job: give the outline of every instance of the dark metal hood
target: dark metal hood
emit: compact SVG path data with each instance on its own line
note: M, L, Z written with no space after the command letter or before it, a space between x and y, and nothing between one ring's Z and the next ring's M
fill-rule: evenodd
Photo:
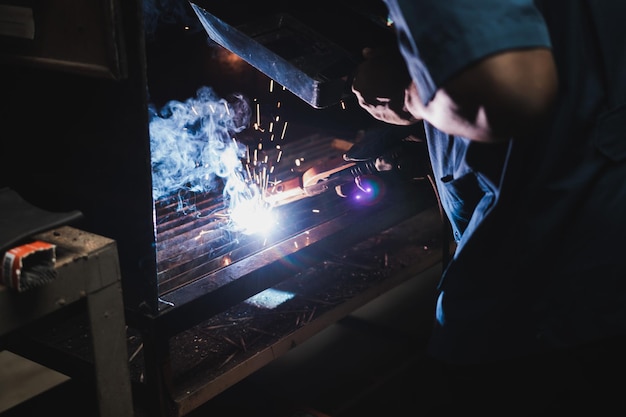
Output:
M289 14L279 13L235 27L230 25L196 4L190 3L210 38L217 43L240 57L266 75L315 108L323 108L338 103L349 91L349 79L357 61L348 51Z

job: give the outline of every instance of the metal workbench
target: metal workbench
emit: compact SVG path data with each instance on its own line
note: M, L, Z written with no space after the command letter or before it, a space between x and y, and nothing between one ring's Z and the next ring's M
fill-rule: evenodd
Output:
M133 415L132 395L128 364L125 323L120 270L116 241L101 236L85 232L69 226L63 226L33 236L33 240L41 240L56 245L56 279L41 286L20 293L0 284L0 347L38 362L47 367L58 370L54 362L56 355L30 355L35 350L25 347L27 342L13 343L17 339L22 340L21 333L75 305L87 310L89 333L91 339L92 361L100 417L129 417Z

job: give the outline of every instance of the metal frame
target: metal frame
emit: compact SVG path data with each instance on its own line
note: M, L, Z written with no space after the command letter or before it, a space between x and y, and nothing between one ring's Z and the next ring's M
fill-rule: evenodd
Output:
M168 300L173 306L154 316L127 314L129 326L141 333L145 372L142 386L143 402L151 407L151 415L166 417L185 415L224 390L311 337L321 330L377 296L438 263L442 260L440 214L435 205L430 185L425 182L411 194L415 197L403 205L388 204L379 209L357 215L350 213L350 219L341 217L281 242L286 248L301 247L277 259L269 259L261 252L248 261L255 266L211 292L203 291L203 278L170 294ZM252 357L215 377L209 372L201 382L192 382L188 388L185 381L173 381L172 355L176 353L172 345L173 338L265 289L286 281L313 265L323 263L328 253L337 253L395 227L402 229L404 221L412 221L417 232L414 238L426 242L434 242L434 247L414 249L415 255L411 262L392 276L332 308L293 333L277 336L268 348L254 353ZM309 240L306 244L295 245L304 234ZM227 268L216 272L228 278L231 274ZM298 266L298 268L285 268L285 264ZM318 282L325 279L322 272ZM281 253L275 246L271 250ZM236 266L245 270L246 265ZM389 253L391 259L397 254Z

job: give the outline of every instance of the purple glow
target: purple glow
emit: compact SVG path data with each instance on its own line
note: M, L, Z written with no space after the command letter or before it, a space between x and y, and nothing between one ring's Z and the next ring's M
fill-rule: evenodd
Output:
M352 190L351 198L355 201L362 205L372 205L378 203L382 198L385 193L385 184L379 177L375 176L360 177L359 185Z

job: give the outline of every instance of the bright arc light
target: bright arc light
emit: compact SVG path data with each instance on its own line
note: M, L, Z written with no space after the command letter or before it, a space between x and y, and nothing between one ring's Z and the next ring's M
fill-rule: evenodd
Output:
M267 234L276 226L276 219L274 214L270 207L265 204L260 197L247 200L241 200L231 208L230 217L236 229L241 231L242 233L250 235L255 234Z
M364 176L360 182L360 187L354 187L352 194L352 198L360 204L370 206L376 204L381 201L385 194L386 188L384 182L379 178L375 176Z

